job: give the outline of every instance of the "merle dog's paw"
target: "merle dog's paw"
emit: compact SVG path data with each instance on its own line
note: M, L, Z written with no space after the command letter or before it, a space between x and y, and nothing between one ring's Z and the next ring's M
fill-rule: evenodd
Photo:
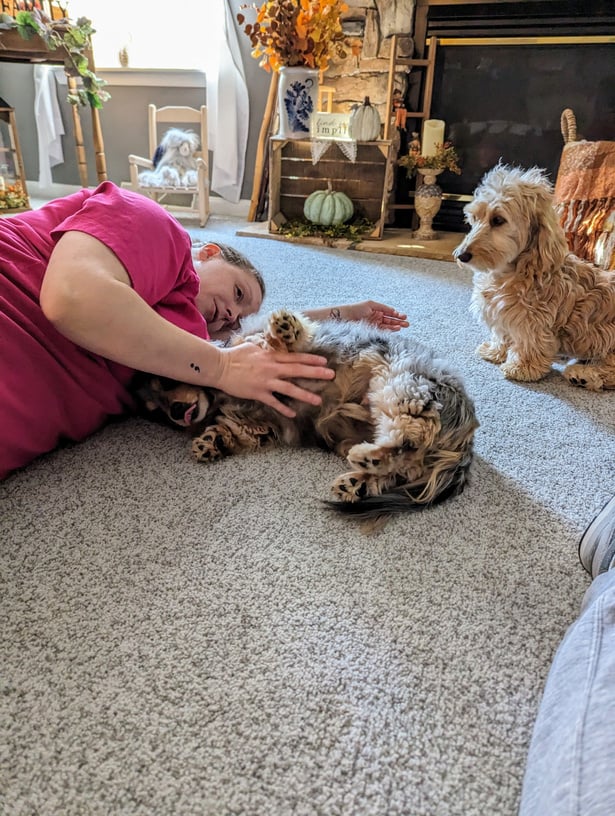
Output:
M347 458L349 463L353 468L372 473L379 473L386 469L393 452L392 450L385 450L375 444L369 443L360 443L353 446L348 453Z
M364 498L367 494L367 484L364 473L350 472L341 475L331 484L331 490L336 499L346 502L357 502Z
M222 441L222 437L213 427L205 431L199 436L194 438L192 442L192 452L195 459L200 462L210 462L218 460L224 456Z
M307 330L306 325L301 317L287 310L280 310L273 313L269 319L269 331L273 338L280 342L290 350L308 338L309 334Z

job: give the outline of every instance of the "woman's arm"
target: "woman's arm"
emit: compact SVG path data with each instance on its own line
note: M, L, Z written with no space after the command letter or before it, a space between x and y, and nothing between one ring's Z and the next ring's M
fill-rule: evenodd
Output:
M379 327L393 331L397 331L409 325L405 315L386 305L371 300L352 304L347 304L338 306L304 310L304 314L309 318L317 321L330 319L355 321L364 320Z
M228 349L221 349L177 327L157 314L132 288L126 271L112 251L92 236L78 232L67 232L59 240L52 253L41 289L40 300L42 311L58 331L81 347L128 367L191 383L218 388L232 395L259 400L275 408L286 416L292 417L295 413L274 396L275 392L313 404L321 402L319 397L288 381L298 377L330 379L334 373L326 367L326 359L315 355L272 352L248 343Z

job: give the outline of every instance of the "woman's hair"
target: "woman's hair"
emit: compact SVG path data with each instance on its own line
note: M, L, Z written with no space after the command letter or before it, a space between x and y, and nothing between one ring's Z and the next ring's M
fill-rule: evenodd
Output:
M219 248L222 259L230 264L246 271L253 275L260 288L262 297L265 298L265 284L262 275L256 267L242 254L235 249L227 245L216 242L212 242Z

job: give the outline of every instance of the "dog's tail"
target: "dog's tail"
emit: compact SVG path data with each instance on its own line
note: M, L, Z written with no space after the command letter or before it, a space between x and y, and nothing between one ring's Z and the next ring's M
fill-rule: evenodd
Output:
M359 520L379 520L398 513L419 512L439 504L461 493L468 482L468 475L472 457L472 444L462 451L435 451L436 461L432 461L427 469L428 478L398 485L379 495L365 497L355 502L324 501L328 508L340 514L350 515Z

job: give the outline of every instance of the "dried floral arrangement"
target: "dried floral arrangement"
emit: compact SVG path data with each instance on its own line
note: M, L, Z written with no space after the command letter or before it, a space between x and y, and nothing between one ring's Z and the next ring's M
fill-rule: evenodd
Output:
M29 203L27 195L26 195L20 182L15 182L0 190L0 210L17 209L28 207Z
M448 170L458 175L461 173L458 154L451 142L445 142L442 144L436 144L436 153L430 156L423 156L416 152L412 152L398 159L398 164L406 169L407 175L409 178L414 176L417 172L420 173L424 170L434 170L441 171Z
M260 5L242 5L242 9L252 8L257 14L254 23L247 22L244 13L237 13L238 24L242 26L252 45L252 56L259 61L259 65L268 71L278 71L281 67L302 66L325 71L332 60L345 58L351 53L357 54L360 48L359 40L347 41L341 26L341 14L348 10L347 4L341 0L268 0Z
M102 108L103 102L110 98L110 94L103 89L107 82L97 77L90 68L86 52L91 49L91 35L95 32L89 19L82 17L73 22L66 18L53 20L39 8L31 11L18 11L14 17L5 13L0 14L0 29L15 29L23 39L28 40L35 35L39 35L50 51L63 50L65 55L65 69L69 75L81 77L83 86L74 93L68 93L67 100L74 105L88 105L93 108Z

